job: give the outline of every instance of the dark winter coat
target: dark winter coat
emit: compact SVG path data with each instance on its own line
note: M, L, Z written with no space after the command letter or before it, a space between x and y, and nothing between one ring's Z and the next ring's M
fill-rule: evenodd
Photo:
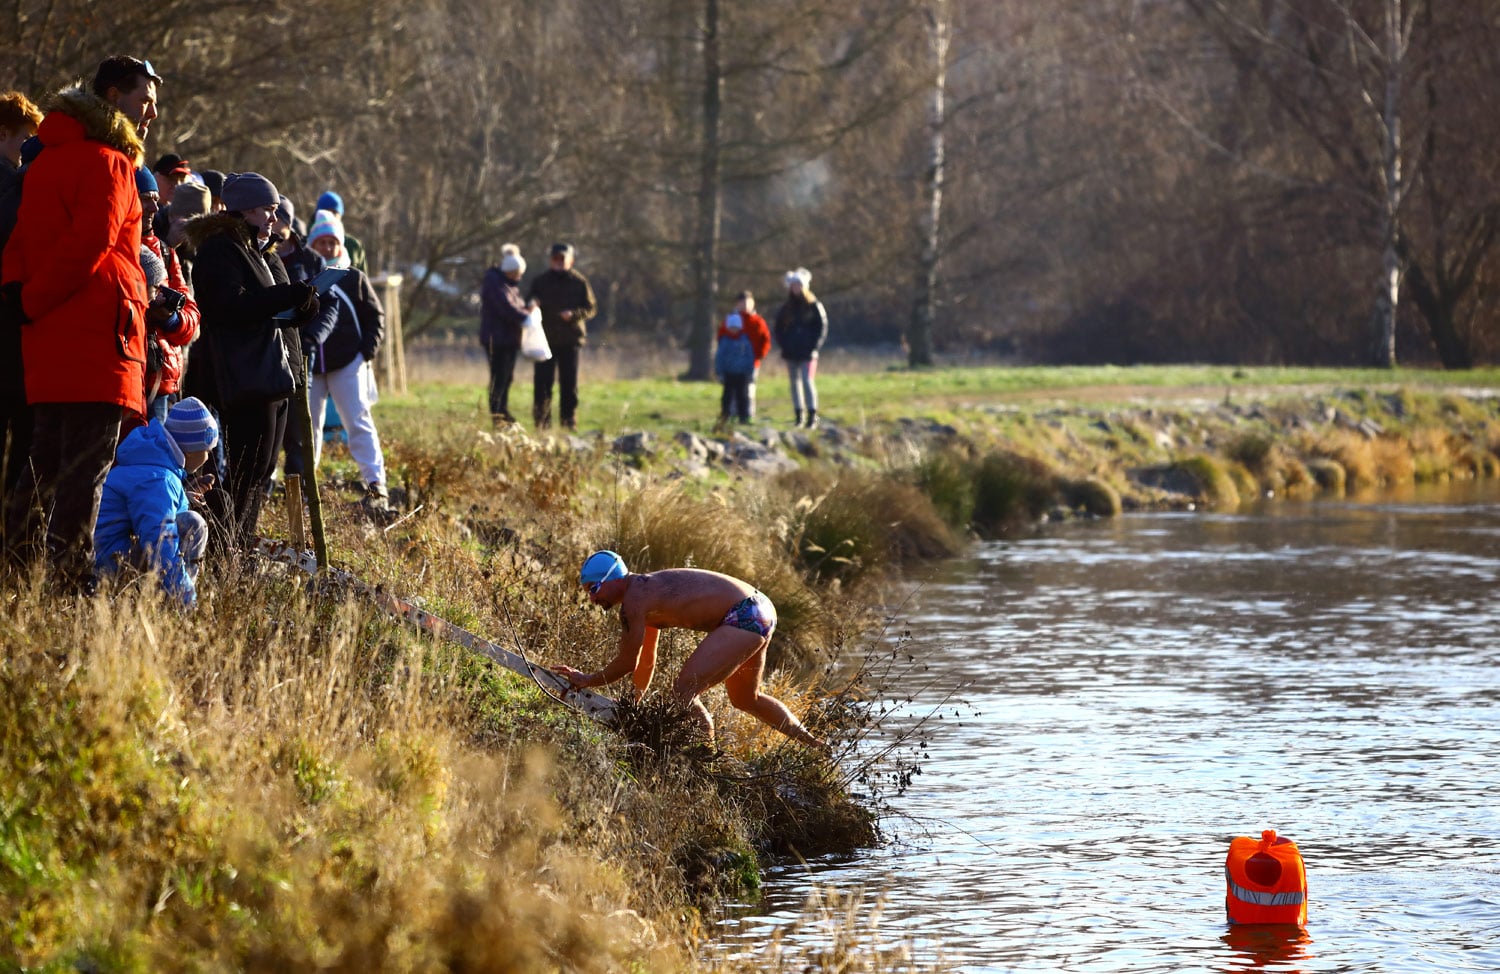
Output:
M543 329L550 346L554 348L571 345L584 346L587 335L586 321L596 313L596 302L588 279L574 268L564 271L549 268L531 280L527 295L528 302L534 300L541 310ZM569 310L575 312L571 320L563 320L560 313Z
M292 239L294 246L290 252L280 255L290 281L294 283L310 283L326 268L326 260L294 235ZM301 347L304 358L311 358L318 346L330 337L338 323L339 308L335 303L321 300L318 314L300 327Z
M385 313L371 282L363 272L352 268L319 299L321 304L331 304L337 307L337 323L332 333L314 349L312 370L319 375L343 369L361 355L366 361L373 361L383 338Z
M21 328L27 398L31 403L114 403L140 415L145 411L144 391L147 285L140 258L142 212L133 172L140 163L142 147L133 124L110 103L79 87L63 90L37 131L45 149L28 168L15 230L6 246L0 280L22 282L22 307L29 322Z
M821 302L794 295L789 297L778 312L774 328L774 337L784 360L791 362L811 361L826 341L828 326L826 312Z
M264 329L283 329L282 339L293 374L299 378L305 375L296 322L274 318L278 313L305 305L312 288L305 283L290 283L284 266L274 251L261 252L253 228L235 213L218 213L196 219L187 225L187 233L197 252L193 270L193 283L200 312L202 336L191 357L185 391L220 409L229 404L223 400L225 375L241 366L227 350L242 347Z
M497 267L491 267L485 272L481 290L480 343L487 348L494 344L503 347L519 347L522 327L528 315L527 306L518 281L512 281Z

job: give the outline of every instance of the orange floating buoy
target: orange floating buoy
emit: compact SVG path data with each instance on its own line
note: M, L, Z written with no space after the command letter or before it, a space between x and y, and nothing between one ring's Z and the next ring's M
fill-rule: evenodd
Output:
M1225 865L1227 918L1230 924L1291 924L1305 927L1307 918L1307 882L1304 862L1294 841L1278 837L1274 830L1263 831L1261 839L1238 837L1231 842Z

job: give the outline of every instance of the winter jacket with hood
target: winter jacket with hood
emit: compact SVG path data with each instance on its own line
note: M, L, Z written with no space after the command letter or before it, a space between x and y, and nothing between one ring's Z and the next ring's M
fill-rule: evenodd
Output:
M285 268L274 251L262 251L252 227L237 213L217 213L195 219L187 225L186 232L197 253L193 268L193 284L202 318L200 340L192 355L184 391L219 409L231 403L225 403L220 393L220 378L238 367L240 363L224 360L218 349L241 348L258 330L284 328L282 338L294 376L305 376L296 322L275 317L278 313L300 306L312 289L306 284L289 282Z
M726 324L720 325L715 358L715 373L721 377L727 375L753 375L771 348L771 337L766 323L760 315L753 312L740 315L742 326L737 330L730 330Z
M144 413L146 279L139 260L142 214L134 176L143 148L132 123L111 104L79 86L63 90L37 131L45 149L28 169L17 224L6 247L0 279L22 282L22 308L29 322L21 327L27 398L32 403L114 402L138 414Z
M385 313L377 295L367 276L362 271L350 268L341 279L334 283L320 299L323 304L332 303L338 308L338 319L332 334L314 347L312 371L318 374L334 372L344 368L361 356L367 361L373 362L384 334Z
M491 267L485 273L481 288L480 343L487 348L493 343L502 347L519 347L524 323L528 315L526 300L522 297L519 281L513 281L498 267Z
M149 424L131 431L119 445L115 463L105 480L94 536L96 570L103 574L117 571L122 564L139 564L144 558L160 576L164 588L190 607L196 599L195 588L181 554L176 519L189 508L185 487L184 455L173 438L155 418Z
M774 329L776 341L780 348L783 359L789 362L800 362L809 361L817 355L827 337L828 323L825 308L815 297L810 301L803 296L791 295L778 311Z
M200 312L184 273L182 265L174 250L153 234L143 237L143 245L151 249L162 258L167 271L166 286L187 295L184 305L178 314L161 325L149 327L149 340L155 341L162 354L163 365L155 395L170 395L180 391L183 372L184 350L197 339L200 328Z

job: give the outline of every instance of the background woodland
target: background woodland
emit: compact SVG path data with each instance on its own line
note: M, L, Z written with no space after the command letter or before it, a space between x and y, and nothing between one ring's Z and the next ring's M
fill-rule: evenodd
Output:
M708 374L714 320L747 287L774 313L785 269L808 266L839 343L902 343L912 363L968 354L1030 362L1202 361L1253 364L1439 364L1453 369L1496 361L1500 152L1500 6L1486 0L763 0L554 0L541 4L496 0L157 0L153 3L20 0L0 16L0 82L40 102L114 52L150 58L166 80L148 154L177 151L200 168L263 171L306 212L322 189L337 188L375 269L405 272L408 334L473 312L465 297L506 240L518 242L537 270L552 239L573 240L603 306L597 330L679 346L690 376Z

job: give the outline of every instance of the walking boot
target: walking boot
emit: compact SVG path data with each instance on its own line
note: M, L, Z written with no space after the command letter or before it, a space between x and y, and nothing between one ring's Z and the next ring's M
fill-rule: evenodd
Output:
M804 412L799 409L795 411L794 428L800 428L803 424Z
M378 482L371 482L366 486L365 493L361 501L361 505L367 515L376 522L385 523L392 519L396 513L390 505L389 496L386 486Z
M551 423L551 409L550 404L534 406L533 411L534 428L538 431L544 430L550 427Z
M817 409L809 409L807 413L806 423L805 425L807 429L812 429L815 427L817 419Z

